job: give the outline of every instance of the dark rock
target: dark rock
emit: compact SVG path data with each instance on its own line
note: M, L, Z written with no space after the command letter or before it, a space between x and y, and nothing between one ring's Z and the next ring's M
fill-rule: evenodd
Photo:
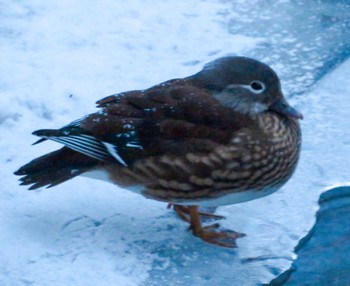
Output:
M295 250L298 255L297 259L293 264L292 268L282 274L272 281L267 285L286 285L290 286L294 285L341 286L350 285L350 191L350 187L337 187L326 192L321 195L319 201L320 208L316 216L316 222L313 228L306 237L301 240Z

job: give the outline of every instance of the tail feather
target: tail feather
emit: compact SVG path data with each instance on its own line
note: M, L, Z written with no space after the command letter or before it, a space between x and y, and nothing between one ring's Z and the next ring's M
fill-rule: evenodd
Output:
M38 140L31 145L36 145L43 142L47 140L46 138L42 138Z
M57 185L94 168L99 162L99 161L70 149L66 147L60 149L35 159L22 167L13 174L23 176L20 180L22 185L31 185L30 190L31 190L46 186L48 188Z

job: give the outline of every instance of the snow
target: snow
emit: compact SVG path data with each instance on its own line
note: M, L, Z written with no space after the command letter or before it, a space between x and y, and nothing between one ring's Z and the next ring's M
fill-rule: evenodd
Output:
M350 89L350 60L330 72L335 66L349 55L349 43L339 36L348 22L336 21L321 34L321 23L313 20L317 17L312 5L308 9L290 10L291 1L274 1L269 7L256 5L256 1L128 1L20 1L0 1L0 173L2 180L0 198L0 285L22 286L73 285L254 285L268 282L289 267L295 257L293 250L298 241L312 227L319 194L332 184L344 185L350 182L349 173L350 131L348 127L350 103L347 94ZM18 185L18 178L11 173L33 158L58 148L58 144L51 142L30 146L36 139L30 132L42 128L58 128L95 110L95 101L110 94L127 90L145 88L165 80L189 75L199 70L209 60L232 53L254 56L271 64L281 75L283 87L291 103L304 114L302 158L296 173L283 189L268 197L247 203L219 208L217 213L226 216L223 226L248 235L238 240L238 248L234 250L221 249L204 243L186 231L187 226L161 203L145 199L138 195L103 182L80 177L48 190L30 191ZM325 13L330 7L318 4L317 13ZM292 25L296 19L304 21L303 27ZM331 17L344 17L345 9L338 9L339 14ZM310 39L311 35L317 39L315 46ZM264 21L265 25L256 26L257 21ZM314 13L311 17L302 17L306 13ZM291 98L291 92L300 94ZM314 25L317 33L311 34Z

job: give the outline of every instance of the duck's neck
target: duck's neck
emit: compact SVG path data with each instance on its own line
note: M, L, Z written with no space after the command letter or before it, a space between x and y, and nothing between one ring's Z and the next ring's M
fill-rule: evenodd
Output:
M293 142L296 145L300 145L301 136L301 132L300 127L298 120L278 114L278 113L267 111L269 112L264 112L260 114L255 117L258 123L259 127L262 131L278 141L285 141L285 140Z

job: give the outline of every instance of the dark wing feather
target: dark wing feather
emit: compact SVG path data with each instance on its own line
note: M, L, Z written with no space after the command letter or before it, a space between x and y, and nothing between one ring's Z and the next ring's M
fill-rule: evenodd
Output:
M179 155L191 152L207 152L221 144L226 144L230 139L233 132L247 125L247 118L222 105L207 91L186 84L186 81L178 80L173 80L146 90L127 92L107 97L97 102L101 110L69 124L58 130L41 130L34 132L35 135L61 143L73 150L102 161L118 162L123 165L127 166L140 159L150 156L160 156L166 154L174 154Z
M20 180L22 185L31 185L30 190L39 188L45 186L50 187L54 186L94 168L98 163L100 162L80 153L74 151L66 147L60 149L37 158L28 163L15 172L16 175L23 176Z
M110 96L97 102L102 108L100 112L91 115L81 122L81 127L88 131L100 140L117 146L119 156L130 162L149 156L159 156L165 154L175 154L179 155L191 152L208 152L220 144L226 144L230 139L234 131L240 129L247 124L247 117L236 113L221 104L207 91L186 84L180 81L172 80L171 84L165 83L143 91L133 91Z
M60 143L73 150L95 159L102 161L117 162L125 166L129 164L128 160L129 156L122 157L119 153L128 153L127 150L136 150L140 151L142 149L136 137L135 139L135 132L125 129L128 127L123 120L119 120L119 122L111 122L114 127L114 131L116 131L115 126L120 126L119 131L114 133L105 133L103 137L98 133L94 134L77 125L69 125L57 130L44 129L33 132L34 135ZM84 118L81 122L84 122Z
M69 126L58 130L44 129L33 132L34 135L60 143L66 146L71 149L88 156L98 160L107 161L112 161L113 159L107 150L103 143L97 140L90 134L86 133L87 132L79 127L69 127Z
M85 117L81 118L70 123L61 128L61 130L68 130L73 127L79 128L80 126L81 121L83 121ZM32 144L33 145L35 145L43 142L49 139L43 138L40 139ZM39 135L34 133L38 132L36 131L32 133L35 135L41 136Z

